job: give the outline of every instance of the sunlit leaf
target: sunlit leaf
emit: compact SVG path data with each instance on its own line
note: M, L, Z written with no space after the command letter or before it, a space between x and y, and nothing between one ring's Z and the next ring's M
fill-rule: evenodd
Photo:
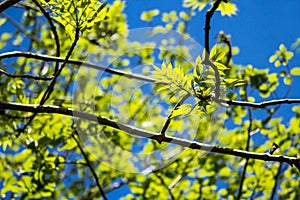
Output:
M231 3L227 2L229 3L226 3L222 1L220 4L220 5L217 10L221 11L221 15L224 16L226 15L230 17L231 15L235 15L238 10L235 4Z
M300 75L300 67L295 67L291 69L291 75L296 75L296 76Z

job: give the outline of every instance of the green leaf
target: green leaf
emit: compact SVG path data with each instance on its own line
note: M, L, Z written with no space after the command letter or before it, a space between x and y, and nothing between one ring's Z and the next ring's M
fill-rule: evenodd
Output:
M141 20L149 22L153 20L152 19L153 17L158 15L159 14L159 10L157 9L152 10L146 11L141 14Z
M1 18L0 21L0 26L2 26L6 21L6 19L5 18Z
M220 71L224 71L225 70L229 68L227 67L223 64L219 62L214 62L214 63Z
M270 83L274 83L278 81L278 74L277 73L273 73L269 75L268 76L268 80Z
M277 55L272 55L271 57L270 55L269 62L272 63L277 59Z
M264 83L265 84L262 84L259 88L260 91L264 93L268 91L269 89L269 88L268 84Z
M226 47L218 46L220 45L215 45L212 49L210 53L210 59L214 61L219 61L224 58L226 54L227 54L229 49L228 49L227 45Z
M284 81L285 86L286 85L290 85L292 82L292 80L290 76L286 76L283 81Z
M286 48L284 44L280 44L279 49L281 52L286 52L287 51Z
M290 51L286 51L288 52L285 52L285 56L286 60L289 60L293 57L294 53Z
M222 177L228 177L231 173L231 169L230 171L227 167L224 167L219 171L219 175Z
M6 32L1 35L1 40L7 40L11 38L13 36L9 33Z
M300 74L300 67L295 67L291 69L291 75L299 76Z
M171 118L175 118L175 117L183 115L186 115L190 113L192 109L192 105L190 104L184 104L180 106L179 106L177 109L173 110L171 117Z
M194 10L198 8L199 11L203 10L204 7L208 4L209 0L200 0L202 1L194 0L184 0L183 3L183 7L192 8L192 10Z
M236 79L224 79L224 81L227 87L229 87L229 88L241 86L245 84L245 81L244 80Z
M191 91L191 85L192 77L187 75L185 75L184 70L179 67L175 67L174 70L171 63L169 63L167 67L165 63L163 63L161 67L161 69L153 65L155 71L152 72L153 76L156 80L157 83L160 83L171 84L170 88L173 89L179 89L184 91L187 92Z
M238 9L237 8L235 4L231 3L226 3L222 1L219 6L217 10L221 11L221 15L223 16L227 15L227 16L231 17L231 15L235 15Z
M186 21L188 21L190 18L190 16L186 13L182 11L179 13L179 16Z
M282 63L278 60L277 60L274 65L276 66L274 67L279 67L281 64Z

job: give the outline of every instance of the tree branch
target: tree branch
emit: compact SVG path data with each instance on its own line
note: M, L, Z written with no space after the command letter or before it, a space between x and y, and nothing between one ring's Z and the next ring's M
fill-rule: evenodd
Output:
M275 181L272 191L270 199L273 200L275 196L277 190L277 186L278 184L281 171L283 163L281 162L277 170L277 172L274 178L275 180Z
M29 10L30 9L34 11L39 11L39 9L32 5L28 3L20 2L19 2L13 6L15 6L15 7L24 9Z
M205 29L205 52L206 50L205 57L203 63L204 64L208 65L213 68L215 75L216 86L215 91L215 95L216 99L219 99L220 93L220 84L221 84L220 80L220 76L218 70L218 69L209 59L209 54L210 50L209 45L209 39L210 23L211 19L214 13L219 6L220 4L223 0L216 0L211 8L211 9L206 12L206 17L204 31Z
M1 2L0 5L0 13L1 13L5 10L12 6L20 1L21 0L5 0Z
M76 130L73 130L72 136L80 150L80 151L84 158L88 167L89 167L95 180L100 193L101 193L102 197L106 200L108 200L108 198L107 198L103 189L99 182L98 177L89 159L87 154L86 154L81 146L79 141L77 139L75 135L79 136L78 135L78 134Z
M60 55L60 46L59 39L56 29L55 25L54 25L50 16L42 6L37 0L33 0L33 1L43 14L47 20L50 26L50 29L52 32L53 33L56 46L56 56L59 57ZM57 72L58 71L59 63L60 62L57 62L55 68L55 72Z
M4 74L9 77L14 78L23 78L36 80L40 80L49 81L53 79L53 77L43 77L28 75L16 75L10 74L5 71L1 69L0 68L0 73Z
M205 49L207 54L209 54L210 50L209 43L209 33L211 26L210 28L210 23L211 19L214 14L214 13L219 6L222 1L223 0L216 0L213 4L213 5L210 10L209 9L206 13L205 26L204 28L205 32Z
M98 65L89 62L85 62L78 60L72 59L68 59L66 63L80 66L80 65L94 69L95 69L107 72L113 74L123 76L131 79L135 79L144 81L149 82L155 82L156 80L152 78L145 76L128 72L126 72L121 70L113 69ZM268 106L284 104L296 104L300 103L300 99L283 99L273 100L256 103L253 102L237 101L226 99L212 99L215 101L224 105L235 106L245 106L255 108L264 108ZM45 61L64 62L65 59L60 57L52 56L45 55L28 52L12 51L14 52L8 52L0 54L0 60L7 58L20 57L30 58Z
M291 166L295 165L300 172L300 159L296 157L292 157L280 155L271 155L267 153L258 153L218 146L215 146L198 142L170 136L163 136L159 133L149 131L115 121L104 117L91 114L83 112L69 108L65 108L56 106L44 105L44 106L33 104L7 103L9 102L0 101L0 109L4 109L22 111L36 113L49 113L66 115L88 120L112 127L126 132L131 135L135 136L139 136L152 139L157 141L161 141L174 144L192 149L202 150L203 151L212 152L235 156L252 159L267 161L285 162L290 164Z
M70 59L66 61L66 63L80 66L80 65L94 69L95 69L107 72L113 74L123 76L129 78L145 81L150 82L155 82L156 80L152 78L145 76L122 71L123 70L112 69L102 66L87 62L80 61L78 60ZM63 58L58 57L32 53L30 52L26 52L14 51L12 52L8 52L0 54L0 60L7 58L20 57L30 58L45 61L64 62L65 59Z
M166 184L164 180L160 175L159 173L155 173L156 177L160 180L161 184L165 187L168 192L171 199L171 200L175 200L176 199L173 194L172 192L172 188L171 188Z
M246 173L249 162L249 159L247 158L243 168L242 176L240 182L238 193L237 200L240 200L242 196L244 181L246 177ZM248 108L249 120L249 124L247 132L247 136L246 149L244 150L249 151L251 138L252 124L253 120L252 116L252 112L250 108ZM248 96L246 91L246 99L248 99ZM246 89L246 86L245 87Z
M76 27L75 32L74 41L73 41L71 46L60 68L56 71L55 72L54 78L52 79L45 92L40 102L40 105L43 105L50 96L53 91L55 83L56 84L57 79L66 65L73 51L74 50L78 40L79 40L80 28L78 27Z
M172 118L171 118L174 111L175 110L184 103L185 100L190 97L190 94L189 93L187 94L180 99L176 104L172 110L163 126L160 132L163 135L165 135L165 133L169 126L171 122Z
M300 103L300 99L283 99L273 100L257 103L248 102L244 101L235 101L231 100L217 99L219 100L215 100L219 103L223 103L228 105L245 106L255 108L264 108L268 106L284 104L293 104L297 103L298 104Z
M37 36L36 36L32 33L30 33L23 27L11 17L8 15L4 13L0 13L0 17L1 16L5 18L22 33L33 41L40 45L41 45L41 46L44 50L48 50L47 49L44 44L40 41L39 40Z

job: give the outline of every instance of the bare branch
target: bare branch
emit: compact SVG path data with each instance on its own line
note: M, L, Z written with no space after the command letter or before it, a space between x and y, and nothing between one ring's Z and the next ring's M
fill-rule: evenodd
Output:
M107 72L113 74L123 76L131 79L135 79L144 81L149 82L155 82L156 80L152 78L145 76L128 72L123 71L121 70L113 69L98 65L89 62L85 62L73 59L68 59L66 63L72 64L80 66L80 65L91 68ZM258 103L242 101L237 101L226 99L212 99L215 101L224 105L224 104L230 106L245 106L255 108L264 108L268 106L286 104L298 104L300 103L300 99L282 99L266 101ZM22 57L35 59L45 61L47 61L64 62L65 59L60 57L52 56L45 55L28 52L12 51L14 52L8 52L0 54L0 60L7 58L18 57Z
M86 162L86 164L90 169L95 180L100 193L101 193L102 197L106 200L108 200L102 187L100 184L98 177L92 165L92 164L89 159L87 154L84 151L80 143L76 137L77 135L78 137L78 134L76 130L73 130L72 136L80 150L80 151L84 158Z
M44 50L48 50L47 49L44 44L45 43L40 42L37 36L34 35L30 33L28 33L28 31L22 26L11 17L8 15L4 13L0 13L0 17L1 16L5 18L21 32L26 36L32 40L33 41L40 45L41 45Z
M171 199L174 200L175 200L175 198L172 192L172 188L169 187L159 173L155 173L156 177L158 177L158 178L161 182L164 187L165 187L168 192Z
M123 179L119 182L116 182L112 184L107 187L104 188L104 192L107 193L108 193L123 186L124 185L125 185L130 181L127 179Z
M52 93L54 89L55 84L57 79L66 65L66 64L70 57L76 45L78 40L79 40L80 28L77 27L76 30L74 38L74 40L61 66L61 68L56 71L55 71L53 79L52 79L42 97L40 101L40 105L42 105L45 103ZM27 127L31 122L32 122L36 115L36 113L34 113L31 117L23 127L24 128L19 129L19 134L25 131ZM57 61L57 65L58 67L58 63Z
M278 166L277 172L274 178L275 180L275 181L272 191L270 199L273 200L275 196L277 190L277 186L279 181L279 179L281 172L283 164L284 163L280 163L279 168Z
M216 84L215 93L216 99L219 99L220 93L220 86L221 82L220 81L220 76L218 70L218 69L209 59L209 54L210 50L209 45L209 40L210 22L212 17L217 8L218 8L220 4L223 0L216 0L213 5L211 9L206 12L206 17L204 31L205 29L205 51L206 51L204 60L203 64L209 65L209 66L213 68L215 74L215 78Z
M32 5L28 3L20 2L19 2L13 6L15 6L15 7L24 9L29 10L30 9L35 11L39 11L39 9Z
M0 13L1 13L5 10L12 6L20 1L21 0L5 0L1 2L0 5Z
M163 135L165 135L165 133L169 126L171 122L172 118L171 119L172 115L172 114L174 111L175 110L181 105L182 105L187 98L191 96L190 95L189 93L187 94L180 99L176 104L172 110L163 126L160 132Z
M56 46L56 56L59 57L60 55L60 47L59 38L57 33L56 28L54 25L50 16L42 6L37 0L33 0L33 1L36 5L41 11L47 20L50 26L50 28L54 36L54 38ZM57 62L55 68L55 72L58 71L59 63L60 62Z
M80 61L78 60L70 59L66 61L66 63L81 66L81 65L87 67L107 72L113 74L123 76L129 78L145 81L150 82L154 82L157 80L142 75L134 74L129 72L125 72L121 70L113 69L102 66L87 62ZM28 52L12 51L14 52L8 52L0 54L0 60L1 60L5 58L20 57L31 58L39 60L47 61L64 62L65 59L63 58L52 56L45 55Z
M248 102L244 101L238 101L228 100L218 99L220 100L215 100L219 103L223 103L228 105L245 106L255 108L264 108L268 106L284 104L298 104L300 103L300 99L283 99L273 100L257 103Z
M170 136L163 136L159 133L149 131L115 121L104 117L91 114L83 112L69 108L65 108L56 106L45 105L43 106L34 104L30 104L10 103L4 101L0 101L0 109L16 110L21 111L36 113L52 113L66 115L88 120L99 123L100 124L109 126L113 128L127 132L127 133L135 136L139 136L152 139L157 141L161 141L174 144L192 149L202 150L203 151L219 153L229 155L252 159L267 161L285 162L290 164L291 166L295 165L300 172L300 159L296 157L292 157L280 155L271 155L267 153L260 153L252 152L241 150L228 148L219 146L215 146L203 143Z
M210 54L209 53L210 51L209 42L209 33L211 26L210 28L210 23L212 16L213 18L214 13L219 6L222 1L223 0L216 0L211 8L211 9L206 12L206 17L204 31L205 29L205 47L206 53Z
M80 29L78 26L75 31L74 41L73 41L71 46L61 66L55 73L54 77L48 86L40 102L40 105L43 105L50 96L53 91L55 83L56 84L57 79L66 65L68 60L69 60L72 53L75 48L76 45L79 39Z
M5 71L1 69L0 68L0 73L4 74L9 77L14 78L23 78L36 80L40 80L49 81L53 79L53 77L42 77L38 76L26 75L16 75L10 74Z
M253 119L252 114L252 110L248 107L249 122L249 124L247 132L247 139L245 151L249 151L251 138L252 127ZM240 200L242 196L244 181L246 177L246 174L247 168L249 164L249 159L247 158L243 168L242 176L240 182L238 194L237 199ZM248 100L248 96L246 88L246 86L244 86L245 92L246 90L245 96L246 94L246 100Z

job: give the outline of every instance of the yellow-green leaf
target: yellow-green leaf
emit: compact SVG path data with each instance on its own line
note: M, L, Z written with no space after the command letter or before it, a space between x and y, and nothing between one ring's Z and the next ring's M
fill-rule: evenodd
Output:
M221 3L217 10L221 11L221 15L224 16L226 15L230 17L231 15L236 14L237 10L238 10L235 4L231 3L229 3L221 2Z
M171 117L172 118L183 115L186 115L190 113L192 109L192 105L190 104L184 104L180 106L176 109L174 110L173 111Z
M153 20L152 19L153 17L158 15L159 14L159 10L157 9L153 9L155 10L150 10L142 13L141 16L141 20L149 22Z
M269 62L272 63L277 59L277 55L272 55L271 57L270 55Z
M284 84L286 85L290 85L292 81L291 77L289 76L288 76L284 78Z
M296 75L296 76L300 75L300 67L293 67L295 68L291 69L291 75Z

